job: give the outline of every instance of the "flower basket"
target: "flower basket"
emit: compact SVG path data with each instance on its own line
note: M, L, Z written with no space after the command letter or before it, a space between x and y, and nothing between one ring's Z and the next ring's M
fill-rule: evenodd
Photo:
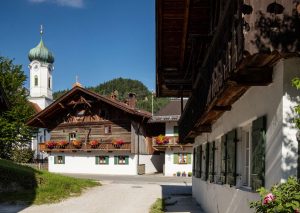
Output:
M75 140L73 142L72 140L72 145L76 148L81 148L82 144L81 141Z
M164 145L169 143L169 137L161 135L160 135L156 137L155 136L155 141L157 145Z
M89 142L89 145L92 146L90 147L94 149L99 147L99 143L100 145L99 141L95 140L93 140Z
M66 141L59 141L57 144L58 147L64 149L69 143Z
M55 146L58 144L56 142L52 141L49 141L45 142L45 144L48 149L52 149L56 147Z
M118 149L124 144L124 141L121 139L114 139L112 142L113 146Z

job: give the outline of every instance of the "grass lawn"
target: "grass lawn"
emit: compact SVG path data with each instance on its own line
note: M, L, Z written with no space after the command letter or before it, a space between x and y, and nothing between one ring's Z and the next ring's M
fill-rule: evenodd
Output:
M159 198L155 201L156 202L152 204L150 208L150 213L164 213L165 205L164 199Z
M11 202L22 201L29 204L38 204L51 203L58 202L71 196L76 196L80 195L83 190L87 188L101 185L100 183L91 180L68 177L62 175L50 173L46 171L40 170L36 170L32 168L26 166L22 166L14 163L10 161L0 159L0 190L2 191L0 194L0 202Z

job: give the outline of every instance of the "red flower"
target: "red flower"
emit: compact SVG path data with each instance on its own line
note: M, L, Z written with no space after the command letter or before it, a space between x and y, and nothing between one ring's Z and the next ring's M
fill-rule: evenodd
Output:
M112 142L113 145L123 145L125 142L121 139L114 139Z
M93 147L95 147L99 145L99 142L97 140L93 140L88 143Z
M263 205L266 205L274 201L275 200L275 196L271 193L269 193L264 197L263 201Z
M52 141L49 141L45 142L46 147L50 149L52 149L58 144L56 142Z

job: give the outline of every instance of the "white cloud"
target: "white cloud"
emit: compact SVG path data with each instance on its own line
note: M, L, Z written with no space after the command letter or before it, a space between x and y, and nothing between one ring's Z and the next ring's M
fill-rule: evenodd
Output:
M56 4L60 6L65 6L79 8L83 8L84 4L83 0L28 0L29 2L34 3L42 3L47 2Z

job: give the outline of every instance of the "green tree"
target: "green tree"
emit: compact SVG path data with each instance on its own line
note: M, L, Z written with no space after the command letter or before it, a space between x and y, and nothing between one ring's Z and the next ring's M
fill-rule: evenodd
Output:
M3 113L0 117L0 157L7 159L12 159L12 149L22 149L26 148L30 145L31 139L35 131L36 130L25 125L25 123L34 113L33 109L27 100L27 91L24 87L24 83L26 79L26 76L22 70L21 65L14 65L12 60L0 56L0 82L8 98L10 105L9 109Z
M297 105L295 108L295 112L297 113L298 117L294 118L294 122L295 122L298 129L300 129L300 105ZM300 88L300 78L298 77L294 77L296 78L292 79L292 86L294 86L298 91Z

